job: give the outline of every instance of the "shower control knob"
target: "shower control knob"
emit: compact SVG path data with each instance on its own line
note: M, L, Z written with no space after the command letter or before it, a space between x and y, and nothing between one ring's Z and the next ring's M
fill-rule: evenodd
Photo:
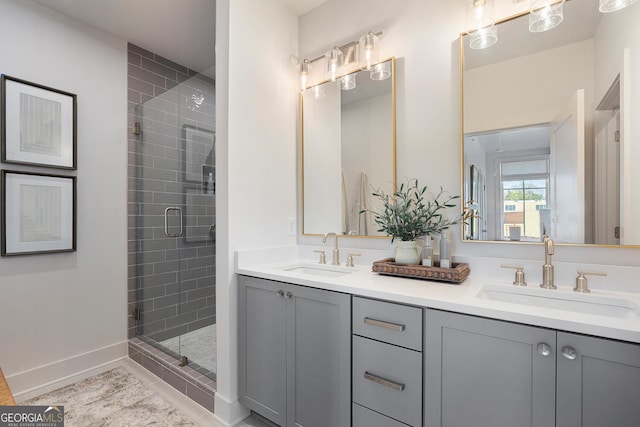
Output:
M284 292L283 290L279 290L276 292L277 296L281 297L284 296Z

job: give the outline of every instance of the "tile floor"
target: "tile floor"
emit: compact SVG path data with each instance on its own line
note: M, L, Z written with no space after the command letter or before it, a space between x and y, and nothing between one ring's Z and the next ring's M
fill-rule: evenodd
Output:
M215 375L217 369L216 352L216 325L214 324L181 335L177 337L172 338L159 342L161 345L178 354L187 356L190 362L194 362Z
M125 359L117 367L83 380L19 403L21 405L63 405L65 410L65 427L106 426L186 426L221 427L212 414L133 362ZM235 427L273 427L272 424L252 415L240 423Z

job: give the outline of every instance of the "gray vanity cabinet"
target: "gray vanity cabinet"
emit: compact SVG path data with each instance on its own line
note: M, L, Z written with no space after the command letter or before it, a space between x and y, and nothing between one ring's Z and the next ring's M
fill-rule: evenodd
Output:
M547 427L638 427L640 423L640 345L459 314L427 309L426 320L425 369L425 418L427 427L516 427L520 426Z
M540 328L428 309L426 313L425 370L425 426L430 427L555 427L555 351L556 331Z
M240 275L239 282L239 399L243 405L281 426L323 427L330 426L349 426L351 417L351 393L350 374L351 352L351 295Z
M557 427L600 427L604 426L627 427L636 427L640 425L640 345L567 333L557 332Z
M423 426L422 413L423 391L423 308L353 296L353 363L352 367L353 407L353 427L395 427L399 425L417 427Z

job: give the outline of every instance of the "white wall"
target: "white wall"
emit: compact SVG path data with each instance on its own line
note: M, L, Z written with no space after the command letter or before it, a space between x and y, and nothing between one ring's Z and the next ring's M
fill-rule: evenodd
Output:
M33 388L126 355L126 285L127 281L126 194L126 43L28 1L0 0L0 71L5 74L77 94L78 99L77 252L0 258L0 365L16 395ZM3 163L2 169L27 169ZM63 173L52 169L37 168L44 173Z
M596 104L600 101L613 82L617 74L621 73L623 84L622 90L626 92L626 104L623 109L627 114L622 117L621 130L623 142L622 150L624 182L623 186L625 205L622 211L624 219L621 232L623 242L640 242L640 227L637 223L637 218L640 213L640 200L637 196L640 179L640 170L633 159L640 159L640 121L636 119L640 103L640 86L636 81L640 72L640 13L640 4L637 3L621 11L605 15L602 19L595 37L595 95ZM625 47L629 49L629 55L625 64L626 68L623 72L623 59ZM629 88L624 81L626 76L630 76L633 83ZM620 28L629 29L621 32ZM626 120L627 116L632 120Z
M460 194L459 54L458 37L464 26L464 1L399 0L392 2L381 0L354 0L349 2L330 0L300 18L300 58L313 57L331 47L356 39L370 30L384 30L381 57L394 56L398 58L397 93L397 164L398 178L415 177L432 187L442 186L453 194ZM640 249L558 246L554 260L617 265L640 266ZM536 245L477 243L462 243L457 239L452 239L454 255L470 257L501 257L507 259L542 259L542 250ZM527 3L500 2L498 10L498 18L506 17L527 8ZM343 245L376 248L390 248L389 242L360 239L354 239ZM320 244L317 239L302 237L299 242L307 244Z
M373 215L368 213L360 216L359 212L363 203L370 209L376 211L382 211L382 204L378 199L370 196L372 189L381 190L388 194L393 193L393 156L391 145L393 129L392 116L392 95L390 93L347 104L342 106L342 166L347 192L347 212L350 220L349 229L360 235L385 235L376 231L378 227L373 220ZM362 172L366 175L363 198L362 193ZM367 228L364 233L365 223Z
M585 89L585 109L588 113L587 122L592 122L594 73L593 40L590 39L549 50L465 71L464 87L465 123L465 133L471 133L551 122L565 107L570 98L579 89ZM545 72L553 73L553 78L548 78ZM536 84L542 80L545 84Z
M329 82L323 85L326 96L316 99L308 90L304 98L304 116L313 120L305 120L304 136L304 151L303 155L305 167L303 171L304 179L304 189L303 193L305 210L303 225L305 232L315 234L322 234L328 231L334 230L338 232L343 230L343 204L341 176L342 164L341 141L341 134L342 124L340 112L340 91L334 83Z
M216 126L218 139L217 152L218 165L216 173L218 182L228 182L228 188L219 188L217 210L218 232L217 278L218 371L215 401L216 415L224 423L230 423L247 413L237 402L237 278L233 275L235 250L295 244L295 236L287 235L287 217L296 217L296 156L298 104L297 51L298 30L296 15L277 0L217 0L216 62L217 80Z

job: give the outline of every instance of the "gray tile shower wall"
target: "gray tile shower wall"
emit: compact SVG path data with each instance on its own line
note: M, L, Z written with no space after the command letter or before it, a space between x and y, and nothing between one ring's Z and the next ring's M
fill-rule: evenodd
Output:
M128 214L128 334L130 338L140 335L159 341L215 323L215 243L209 228L215 221L215 196L208 180L209 173L215 176L213 149L205 144L215 136L215 85L213 79L129 43L128 48ZM184 206L185 236L169 239L164 233L164 211L167 206ZM133 134L136 121L141 124L141 135ZM136 309L140 311L138 320L133 316Z

